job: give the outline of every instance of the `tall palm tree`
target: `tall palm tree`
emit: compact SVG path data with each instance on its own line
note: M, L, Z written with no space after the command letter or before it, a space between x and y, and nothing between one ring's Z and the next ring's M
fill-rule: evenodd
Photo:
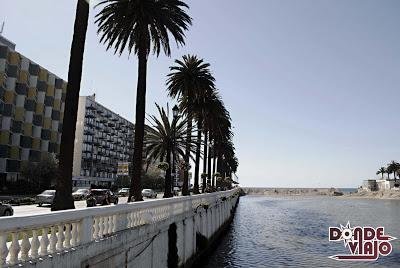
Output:
M129 54L133 52L138 58L138 77L137 86L136 109L133 162L133 173L128 201L129 203L134 195L135 202L143 200L141 193L141 167L143 147L146 93L147 60L151 50L158 56L162 49L167 56L171 56L170 43L170 37L172 36L178 45L184 45L185 32L188 28L192 21L190 17L183 8L188 8L188 5L179 0L103 0L98 4L104 8L96 16L96 22L98 25L98 32L101 36L100 42L107 44L107 49L114 48L115 53L122 54L126 49Z
M181 102L181 110L186 114L188 119L187 132L187 140L186 153L184 159L187 165L189 165L190 153L190 148L192 132L192 121L194 113L193 107L196 99L206 91L215 89L214 79L209 68L210 65L197 57L192 55L185 55L182 60L175 60L175 66L171 66L170 69L171 73L167 77L167 89L170 97L177 97ZM189 184L188 176L189 170L184 170L184 179L182 193L184 195L189 195L188 183Z
M381 167L376 173L376 175L382 174L381 175L383 180L383 177L386 172L386 168L385 167Z
M210 111L212 110L212 106L217 95L217 90L207 92L205 96L203 105L200 110L195 113L198 114L198 129L200 128L203 132L204 137L203 150L203 174L207 174L207 166L209 151L209 130L208 132L209 126L209 121L212 114ZM203 175L202 180L202 193L204 193L206 189L207 181L207 177ZM201 137L201 132L200 135ZM196 157L197 159L197 154Z
M56 183L56 194L51 209L54 211L74 208L74 201L72 195L72 176L73 158L76 123L80 88L82 73L82 67L87 28L88 24L89 8L88 1L82 0L78 0L74 25L74 31L70 55L70 60L68 74L68 80L63 123L59 160L59 172Z
M195 155L195 165L194 180L193 193L198 195L199 191L200 163L201 154L202 136L202 131L205 135L204 144L208 143L208 139L205 131L207 122L206 118L209 116L209 109L212 105L215 98L216 98L217 90L214 88L209 88L204 90L199 91L193 99L191 105L193 116L197 124L196 150ZM181 97L180 101L180 105L185 108L188 107L188 97ZM207 159L207 149L208 149L205 144L204 150L204 159ZM206 173L206 164L204 166L205 160L203 164L203 173ZM205 182L203 177L203 191L204 193Z
M187 119L183 119L179 116L173 118L170 123L169 116L168 105L166 110L161 108L156 104L157 109L159 113L159 117L153 116L149 118L150 125L146 126L144 143L145 142L147 154L150 159L165 159L168 164L168 168L165 175L165 183L164 198L172 197L172 193L171 190L172 186L171 171L173 163L171 163L171 154L174 153L183 156L185 155ZM195 151L195 145L191 143L191 151Z
M230 119L229 114L225 108L223 102L215 90L207 103L207 107L205 111L204 122L208 136L208 142L211 146L209 147L207 163L208 169L207 176L207 180L212 184L210 185L215 186L214 179L215 181L213 174L215 173L216 167L218 147L220 140L225 139L225 133L230 131Z
M388 165L387 169L388 177L390 173L393 173L393 176L396 183L396 171L400 168L400 164L397 162L393 160L394 161L391 161Z

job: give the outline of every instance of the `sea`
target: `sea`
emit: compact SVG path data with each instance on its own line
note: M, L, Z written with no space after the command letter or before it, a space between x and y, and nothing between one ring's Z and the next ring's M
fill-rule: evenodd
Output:
M241 197L233 220L226 234L220 238L214 251L202 262L201 267L213 268L218 267L400 267L400 200L358 199L354 198L309 196L247 196ZM375 261L362 262L346 261L337 261L328 257L340 254L349 254L349 249L345 247L343 241L329 241L328 236L329 227L337 227L348 224L353 227L358 226L384 227L386 234L399 238L392 241L392 253L387 256L381 256Z

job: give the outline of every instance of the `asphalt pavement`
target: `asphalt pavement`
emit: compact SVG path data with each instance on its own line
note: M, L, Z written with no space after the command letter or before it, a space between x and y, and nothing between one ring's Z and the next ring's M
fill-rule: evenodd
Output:
M20 216L37 215L51 213L51 209L50 211L51 206L49 205L44 205L41 207L35 204L36 205L31 205L13 206L14 212L14 216ZM75 208L86 208L86 201L75 201ZM119 204L127 203L127 197L119 197ZM158 193L157 198L162 198L162 194ZM150 199L144 198L144 200L152 200ZM114 204L109 205L114 207Z

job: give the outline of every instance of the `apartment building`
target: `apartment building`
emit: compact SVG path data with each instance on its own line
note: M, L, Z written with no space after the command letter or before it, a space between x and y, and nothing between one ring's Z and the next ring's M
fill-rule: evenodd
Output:
M67 86L66 82L41 66L37 64L15 50L15 44L0 35L0 185L4 185L8 182L13 182L20 179L20 165L25 161L38 162L52 154L58 154L61 140L62 125L64 114L64 104Z
M93 185L109 187L114 183L118 175L118 164L127 163L131 158L133 151L133 141L134 125L127 120L95 101L95 95L91 96L80 96L75 137L73 172L73 187L89 187Z

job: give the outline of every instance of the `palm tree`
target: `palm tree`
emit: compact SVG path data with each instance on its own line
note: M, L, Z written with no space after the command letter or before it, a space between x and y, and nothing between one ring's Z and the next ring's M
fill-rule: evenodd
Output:
M62 132L62 136L60 148L59 163L59 172L56 183L56 193L51 210L56 211L56 210L73 209L74 207L74 201L72 195L72 174L73 158L75 134L79 96L82 73L82 67L87 28L88 24L89 8L88 2L84 0L78 0L77 4L73 38L71 47L69 68L68 73L68 81L66 97Z
M206 129L208 136L208 144L210 144L208 155L207 163L208 169L208 174L207 181L209 181L214 188L215 184L215 176L213 176L216 170L216 165L218 154L218 149L219 145L222 141L230 138L230 118L229 114L224 105L219 95L215 92L210 96L210 100L207 102L207 106L204 117L205 118L204 122ZM218 159L220 163L223 159Z
M388 165L387 169L388 177L390 173L393 173L394 179L396 183L396 171L400 168L400 164L397 162L393 160L394 161L391 161Z
M98 32L101 36L100 42L107 45L107 50L113 47L115 52L121 55L126 49L129 54L134 53L138 58L138 76L137 87L135 128L133 162L133 173L128 201L130 202L133 194L135 201L143 201L141 193L141 167L143 147L146 93L146 86L147 64L148 56L151 50L158 56L162 49L167 56L171 56L170 43L170 36L173 37L178 45L184 45L185 32L188 28L192 21L183 8L188 8L188 5L179 0L103 0L98 4L104 8L96 16L96 22L98 25Z
M172 197L172 193L171 191L172 185L171 172L172 166L171 159L171 155L174 151L177 155L185 156L187 119L183 119L179 116L172 119L171 123L169 119L168 105L166 110L161 108L156 104L159 114L159 119L155 116L150 116L149 120L151 125L146 127L144 141L146 146L146 150L150 159L166 159L168 166L165 176L165 185L164 198ZM191 151L195 151L195 145L191 143Z
M207 178L211 175L211 150L209 150L209 146L211 143L209 143L209 130L212 124L212 120L216 117L213 112L219 108L219 104L218 99L219 98L217 90L212 91L208 91L204 98L204 103L201 108L201 110L196 112L198 115L198 122L201 122L204 139L203 149L204 153L203 158L203 174L207 174L207 176L203 176L202 187L202 193L204 193L206 189L207 182ZM208 172L207 169L207 162L210 162L208 165L210 169ZM210 161L208 160L210 156ZM199 129L199 124L198 127ZM211 137L210 141L211 142Z
M207 151L206 142L207 144L208 140L205 130L207 121L206 119L209 115L209 109L211 106L217 93L216 89L212 88L207 89L199 91L197 95L193 99L191 106L193 112L193 116L197 124L197 133L196 144L195 161L194 184L193 191L194 195L199 193L200 161L201 155L202 135L203 131L205 135L204 144L205 144L204 151L204 159L206 159ZM185 108L188 107L188 98L182 96L180 100L180 105ZM207 161L204 161L203 166L203 173L206 173L206 167L204 164ZM204 193L205 182L203 177L203 191Z
M381 174L383 180L383 177L386 172L386 168L382 167L376 172L376 176L377 175Z
M196 99L208 90L214 90L215 88L214 82L215 80L210 71L209 67L210 65L197 57L192 55L185 55L182 60L175 60L176 65L169 68L171 72L167 77L167 89L170 97L178 98L181 103L181 110L186 114L188 119L187 132L187 145L184 159L187 165L189 165L192 127L192 121L194 113L193 107ZM188 170L184 170L184 179L182 193L184 195L189 195L188 183Z

